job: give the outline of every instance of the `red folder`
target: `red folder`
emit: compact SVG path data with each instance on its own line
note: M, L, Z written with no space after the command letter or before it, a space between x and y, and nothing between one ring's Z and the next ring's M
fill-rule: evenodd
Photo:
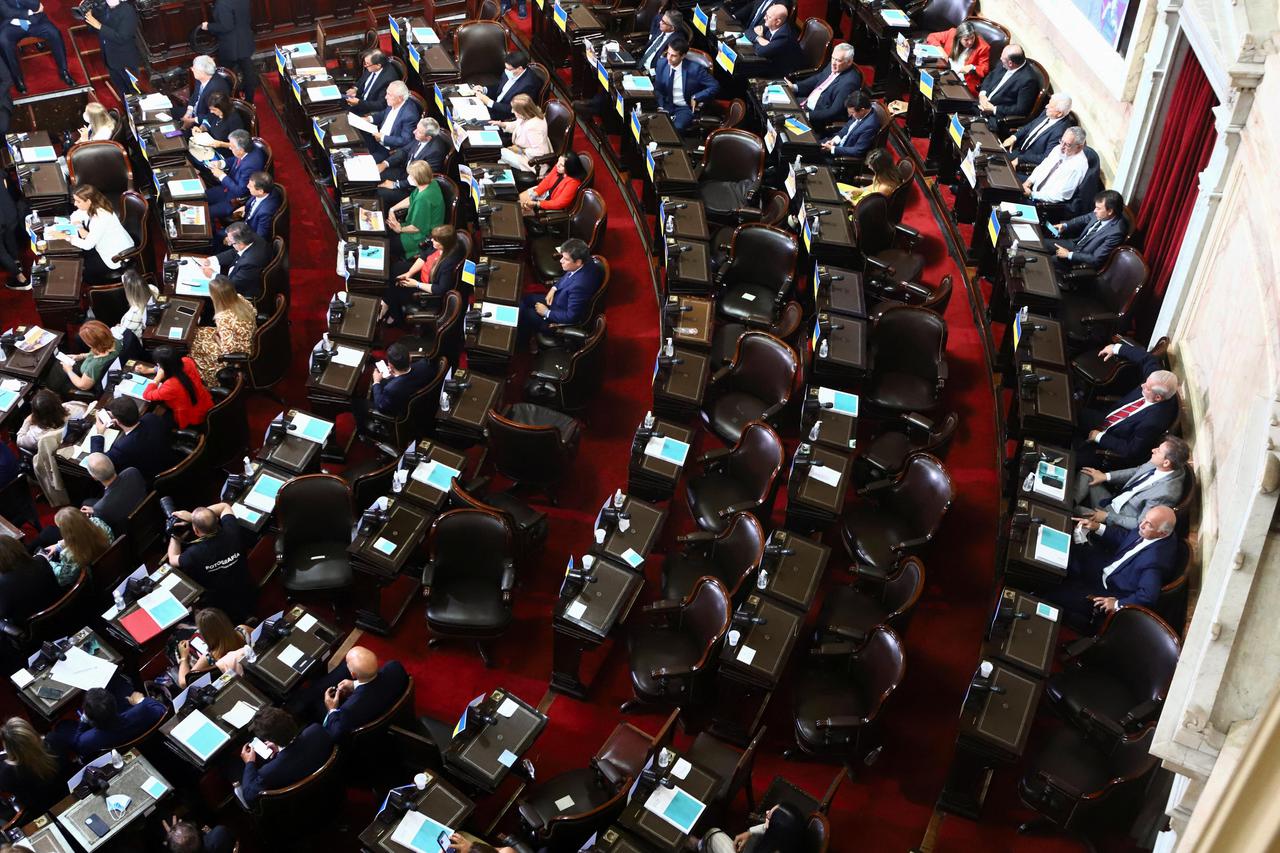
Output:
M141 645L159 634L162 630L159 624L144 609L138 608L133 612L121 618L120 623L136 642Z

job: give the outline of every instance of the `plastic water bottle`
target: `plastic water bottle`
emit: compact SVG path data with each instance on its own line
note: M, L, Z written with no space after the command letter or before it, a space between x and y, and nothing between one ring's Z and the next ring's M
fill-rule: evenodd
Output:
M606 531L602 528L597 528L594 532L595 541L597 545L603 545L606 537Z
M123 591L121 588L117 588L113 595L113 601L117 614L122 613L126 606L126 603Z
M324 350L328 352L332 352L334 348L334 345L330 338L329 332L325 331L322 336L322 342Z
M827 358L829 354L829 345L828 340L824 338L820 344L818 352L819 358Z
M809 433L809 440L816 442L818 439L822 423L821 419L814 422Z
M765 569L761 568L758 572L757 577L757 588L763 591L768 587L769 581L769 575Z
M116 749L112 749L110 755L110 760L113 767L117 772L123 769L125 763L122 754Z
M668 215L666 222L665 230L667 234L673 234L675 229L675 222L674 215Z
M177 225L173 219L167 219L167 226L168 234L171 239L176 239L178 235Z
M625 495L621 489L617 489L613 498L614 509L622 510L625 500Z
M1025 491L1033 491L1035 480L1035 471L1028 473L1022 484L1022 489Z
M654 428L656 421L652 411L647 411L643 423L644 428L647 430L651 430Z
M443 412L449 412L451 408L451 402L450 395L446 392L442 390L440 398L440 407Z
M669 337L665 339L664 350L664 355L668 358L674 357L674 345L673 338Z
M252 478L254 475L254 470L249 456L243 456L243 469L245 477Z

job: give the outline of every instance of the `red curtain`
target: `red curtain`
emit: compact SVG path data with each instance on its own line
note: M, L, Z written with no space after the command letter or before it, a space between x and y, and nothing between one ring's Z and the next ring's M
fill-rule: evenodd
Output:
M1138 213L1136 225L1142 250L1152 273L1144 297L1137 307L1136 323L1140 338L1146 338L1152 330L1176 262L1199 189L1199 174L1207 164L1216 141L1216 132L1212 110L1218 103L1211 86L1193 52L1188 51L1180 69L1165 113L1166 117L1149 183Z

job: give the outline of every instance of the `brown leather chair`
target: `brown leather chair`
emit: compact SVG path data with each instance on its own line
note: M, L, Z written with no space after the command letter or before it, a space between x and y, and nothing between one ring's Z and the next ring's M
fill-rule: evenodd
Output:
M1019 833L1035 832L1052 827L1084 839L1089 847L1088 835L1131 824L1141 805L1142 794L1160 759L1150 752L1156 728L1152 725L1139 733L1117 740L1109 741L1069 727L1060 728L1031 760L1018 785L1018 794L1024 804L1040 814L1039 818L1019 825Z
M88 609L97 601L87 569L82 568L76 579L55 602L30 617L24 625L0 618L0 631L9 641L17 652L23 653L45 641L50 641L67 636L83 627Z
M240 98L232 99L232 109L239 115L244 128L250 133L251 137L258 137L259 133L259 124L256 109L254 105Z
M589 325L602 313L607 296L611 279L611 269L608 260L600 255L593 255L587 263L594 263L602 269L602 276L600 284L592 295L587 311L584 316L582 322L574 324L562 323L547 323L536 335L539 347L560 347L572 345L573 340L581 340L586 333ZM566 337L573 339L566 343Z
M274 177L274 160L273 151L270 145L264 138L254 136L252 139L254 146L261 148L265 155L263 170Z
M534 487L543 492L554 506L556 500L551 490L569 471L582 431L582 423L567 415L530 402L511 405L503 415L492 409L486 415L485 429L489 442L489 450L498 473L516 482Z
M711 376L707 389L707 401L702 408L702 419L715 434L726 442L736 442L749 422L759 421L775 426L777 417L790 400L800 373L799 357L789 345L763 331L750 331L740 336L733 360Z
M350 731L343 742L344 776L368 782L378 782L392 775L385 771L393 766L398 754L399 743L391 735L390 729L394 724L412 725L414 721L414 708L415 686L413 676L408 676L404 691L381 715L361 726Z
M582 239L593 253L597 250L605 232L607 221L607 207L601 195L593 189L587 189L580 194L569 217L556 225L548 227L545 233L529 237L529 244L531 265L536 276L543 283L560 277L564 273L560 265L558 247L567 239L571 237Z
M87 288L88 301L93 318L101 321L109 326L116 325L127 311L129 306L122 284L109 284Z
M819 661L801 674L794 689L794 734L798 748L785 750L786 758L798 758L807 756L840 757L849 763L862 762L870 766L878 758L882 747L877 734L878 722L885 703L901 683L905 670L905 654L900 640L891 629L882 626L875 628L864 644L854 651L849 643L828 644L811 650Z
M461 24L454 33L454 55L457 60L461 80L467 83L489 87L502 80L508 39L506 28L498 21L469 21Z
M965 20L974 27L979 37L989 45L991 58L996 61L1002 54L1004 49L1011 40L1011 33L1007 28L1000 24L985 18L976 16L969 16Z
M932 540L953 501L954 491L949 475L940 461L926 453L917 453L908 458L902 471L897 477L873 483L858 492L861 496L875 499L875 505L863 500L845 514L842 526L842 536L847 551L859 569L875 577L886 577L901 560Z
M818 635L820 640L845 640L860 645L879 625L889 627L900 637L904 636L915 606L923 593L925 582L924 566L917 556L903 559L897 572L880 584L864 582L837 586L827 594L818 622Z
M180 458L173 466L157 474L151 487L162 496L180 496L185 500L199 493L207 493L209 484L207 479L208 467L205 463L204 458L207 442L207 435L189 430L175 430L172 435L171 445Z
M346 466L340 475L350 486L353 507L368 507L378 498L391 492L394 475L399 466L399 457L379 454L373 458L356 464Z
M697 127L708 132L718 129L729 129L739 127L746 119L747 110L745 101L740 98L733 98L725 107L716 101L710 102L702 111L702 115L696 117L695 122Z
M596 397L603 379L605 367L606 317L601 313L590 327L566 327L560 331L562 336L586 335L572 347L551 347L540 349L531 366L525 389L527 399L567 413L581 412Z
M557 99L549 99L545 105L545 114L548 138L551 145L551 151L547 154L529 159L531 166L553 165L563 156L572 150L576 129L576 114L573 107Z
M801 853L827 853L830 844L831 830L829 822L826 816L818 811L809 815L805 826L803 844L801 848Z
M759 218L746 217L743 222L725 226L718 229L713 236L711 263L713 274L723 267L729 255L733 236L737 226L748 222L785 227L784 223L789 213L791 200L785 191L764 187L762 191L762 200Z
M401 340L409 350L411 358L433 359L440 356L447 358L451 364L457 364L462 345L464 296L455 288L445 293L438 313L433 316L426 313L422 314L430 325L416 324L414 334L404 336ZM418 314L407 315L418 318Z
M444 298L424 291L410 292L409 301L405 308L407 324L417 329L437 322L443 309ZM473 288L461 280L462 264L457 264L451 280L443 282L445 288L444 293L457 290L461 298L458 309L461 313L470 298ZM470 232L465 229L459 229L454 232L458 242L455 251L464 259L472 259L474 244ZM451 180L448 185L454 186ZM442 190L446 186L442 183Z
M536 564L536 555L548 533L547 514L534 508L509 492L494 491L487 489L489 478L482 476L463 485L455 477L450 491L449 502L452 507L481 509L501 515L512 530L519 562L526 565Z
M753 422L745 427L737 443L731 448L722 448L705 453L698 460L702 470L687 480L686 495L690 511L696 523L704 530L719 532L725 529L734 513L747 511L766 521L770 516L784 460L782 441L772 428L762 422Z
M287 595L317 592L336 592L350 588L354 579L347 550L354 521L349 485L339 477L327 474L309 474L292 479L279 489L274 511L278 532L275 542L276 563Z
M1120 246L1113 250L1105 263L1097 272L1091 288L1073 290L1062 295L1060 318L1070 346L1078 350L1096 350L1114 334L1128 332L1131 325L1132 311L1149 278L1149 269L1140 250L1127 246Z
M893 223L889 213L889 200L879 193L871 193L860 199L854 208L853 218L856 234L857 247L864 257L866 275L885 277L898 281L917 281L924 267L924 255L911 251L910 247L919 236L919 232ZM906 248L898 246L900 237L906 242Z
M291 218L287 189L282 184L275 184L273 191L279 194L280 203L272 219L268 237L273 242L278 239L282 239L286 241L290 238Z
M396 417L378 411L371 406L368 411L370 432L380 441L394 448L403 448L427 435L433 434L441 388L450 368L448 360L437 356L435 374L431 380L411 395L402 414Z
M999 120L1000 130L1002 136L1013 132L1040 113L1053 93L1053 89L1049 74L1041 63L1029 57L1026 61L1029 70L1033 72L1040 83L1036 98L1027 114L1022 116L1004 116ZM997 61L997 54L992 52L992 62Z
M288 370L293 353L290 338L286 297L278 294L275 298L275 310L267 320L259 325L253 336L250 352L224 354L220 360L240 371L247 377L248 387L254 390L263 390L271 388L283 379Z
M697 531L679 536L676 541L684 547L669 553L663 565L662 578L662 599L683 599L704 575L720 580L732 597L736 597L745 580L753 576L764 558L766 535L759 521L748 512L737 512L730 517L725 528L718 533Z
M738 342L752 329L747 323L725 322L718 325L713 337L711 349L711 367L717 371L731 362L738 350ZM796 300L790 300L781 309L776 320L763 330L772 336L794 347L794 338L800 327L804 314L803 308Z
M1098 392L1118 396L1139 385L1145 380L1139 364L1125 359L1111 358L1104 361L1095 351L1086 350L1071 359L1072 377L1078 388L1083 387L1083 398L1087 405ZM1159 339L1148 351L1160 361L1162 368L1168 369L1169 338L1165 336ZM1134 338L1116 335L1111 338L1111 343L1126 343L1132 346L1143 346Z
M735 128L714 131L706 138L705 152L698 176L698 190L705 207L707 218L713 222L728 223L741 220L740 216L758 217L757 199L764 171L765 149L763 140L755 134Z
M117 216L134 243L133 248L117 254L112 259L121 265L119 269L112 271L109 277L113 280L119 280L125 270L132 268L143 274L147 273L151 263L152 254L148 242L149 203L145 197L129 189L120 196L120 205L116 208Z
M719 315L726 319L760 327L769 326L777 320L777 313L794 286L799 251L797 235L773 226L752 223L740 226L734 233L730 246L728 260L715 276L720 289L717 301Z
M439 184L444 204L445 212L444 224L457 228L457 215L460 191L457 184L450 178L443 174L435 176L435 181Z
M731 606L728 593L720 582L712 578L700 578L683 601L661 601L645 607L641 613L644 624L635 627L629 634L629 650L632 685L636 698L623 704L620 710L626 713L651 705L689 707L707 700L716 652L730 624Z
M683 756L697 767L708 770L718 778L719 782L710 795L708 806L715 814L723 815L729 812L739 791L745 791L748 812L755 809L755 800L751 779L755 756L766 732L766 727L761 726L744 749L738 749L707 731L699 732Z
M126 534L115 537L107 550L94 561L90 568L90 574L95 594L102 600L110 598L113 591L125 578L128 572L132 570L130 545ZM158 510L158 499L152 504L153 510Z
M1120 607L1110 615L1097 636L1083 638L1068 646L1062 670L1046 681L1045 696L1050 705L1062 716L1082 728L1092 727L1118 739L1138 731L1158 717L1171 683L1180 652L1178 635L1156 614L1144 607L1130 605Z
M230 387L217 386L210 388L214 403L207 416L207 426L208 444L206 450L206 462L211 468L222 469L242 458L249 445L249 426L246 403L245 377L237 371Z
M535 61L531 61L528 67L528 71L533 73L541 82L541 86L534 98L537 103L545 106L551 90L551 73L546 66L539 62Z
M940 457L955 434L959 419L957 413L949 413L936 423L920 413L902 413L880 433L873 438L856 461L855 470L858 479L864 483L897 475L902 470L908 456L922 451Z
M929 412L938 406L948 373L946 354L947 330L945 321L937 314L926 309L903 305L890 308L874 323L869 334L869 353L872 367L863 400L872 407L889 412Z
M128 153L122 144L108 140L94 140L75 144L66 155L71 189L87 184L95 187L106 196L118 213L122 209L121 196L128 190L133 189L133 175Z
M342 788L338 775L339 763L339 748L335 746L324 764L305 779L284 788L263 791L248 811L254 815L259 828L268 837L270 845L284 848L299 841L300 828L314 826L316 815L330 813L339 805Z
M477 12L476 20L499 21L501 17L501 8L498 0L483 0Z
M799 80L817 73L828 63L833 33L831 25L816 16L806 19L800 29L799 42L802 58L800 68L787 77L793 80Z
M423 594L427 601L426 621L433 638L428 643L433 647L447 639L462 639L474 642L486 667L493 666L485 641L501 637L512 623L512 594L516 581L511 529L501 514L471 508L449 510L433 522L429 538L429 555L422 572Z
M287 306L290 294L287 249L283 238L277 237L272 241L273 257L262 270L262 287L258 297L253 302L260 315L269 312L277 296L284 296Z
M141 502L127 517L125 525L125 538L128 544L128 566L135 566L144 562L151 549L162 537L165 527L165 518L160 506L158 493L150 491Z
M874 296L883 300L870 314L870 319L877 320L889 309L897 304L906 304L932 311L940 316L944 316L953 292L952 276L948 274L942 277L937 286L932 288L916 282L878 282L871 285Z

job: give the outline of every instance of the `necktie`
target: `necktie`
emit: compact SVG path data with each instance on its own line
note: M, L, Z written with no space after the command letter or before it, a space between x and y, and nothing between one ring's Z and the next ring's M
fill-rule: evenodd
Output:
M1156 471L1153 467L1151 470L1147 471L1133 479L1128 486L1126 491L1133 491L1152 477Z
M1034 142L1055 120L1047 117L1036 128L1032 133L1025 141L1019 150L1027 150Z
M811 110L815 108L822 93L837 77L838 73L833 71L822 83L811 92L805 103L807 109Z
M367 100L375 82L380 73L381 68L377 72L373 72L369 77L366 83L362 97Z
M1140 398L1138 400L1117 409L1109 414L1105 422L1105 428L1108 428L1120 422L1143 407L1146 399Z
M1038 191L1045 186L1052 176L1066 159L1060 156L1044 177L1033 186L1033 192Z
M1102 224L1102 220L1095 220L1083 233L1080 238L1082 242L1097 230Z
M256 203L256 197L251 196L246 204L245 217L246 222L250 218Z
M642 66L648 68L652 68L656 57L661 47L665 45L669 34L660 32L652 41L642 58Z
M992 98L1017 71L1018 69L1008 70L1002 76L990 93L988 95L988 99Z

